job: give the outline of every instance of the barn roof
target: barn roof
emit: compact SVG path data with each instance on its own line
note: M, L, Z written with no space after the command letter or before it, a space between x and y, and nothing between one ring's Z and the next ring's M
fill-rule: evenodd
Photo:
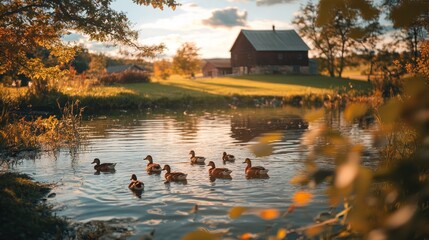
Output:
M225 59L225 58L220 59L220 58L218 59L207 59L206 61L211 64L216 68L231 68L231 62L229 58Z
M128 70L137 70L144 71L144 68L135 64L126 64L128 65L124 65L110 66L106 68L108 69L106 69L108 73L113 73L122 72Z
M310 50L310 49L298 34L293 30L276 30L243 30L241 31L244 35L254 47L256 51L306 51Z

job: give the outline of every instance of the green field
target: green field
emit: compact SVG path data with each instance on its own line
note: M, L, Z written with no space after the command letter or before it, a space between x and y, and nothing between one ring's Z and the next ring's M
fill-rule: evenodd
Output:
M139 109L148 107L167 108L181 108L191 105L225 107L231 100L232 96L238 96L249 105L253 104L253 98L259 96L282 97L290 100L299 95L310 102L319 101L327 95L343 94L356 95L369 95L372 91L372 85L365 81L334 78L323 76L309 76L271 75L249 75L243 76L216 78L202 78L190 79L179 76L173 76L167 80L154 80L150 83L118 84L110 86L94 85L86 83L82 85L68 84L58 88L58 92L51 93L47 96L30 96L26 95L27 88L0 88L0 92L9 92L1 96L8 96L13 99L20 99L21 107L30 105L34 108L51 111L57 109L58 102L62 105L71 100L77 100L90 111L113 109Z
M298 76L276 75L247 75L249 76L213 78L205 78L189 79L178 76L173 76L167 80L162 80L154 81L149 84L132 84L120 85L120 91L128 92L131 91L135 94L153 99L164 97L174 98L183 96L200 97L213 95L224 96L238 95L251 96L288 96L314 94L331 94L337 91L348 91L352 88L360 92L367 92L371 90L371 84L365 81L344 79L333 78L322 76ZM100 90L108 90L110 91L114 89L119 90L119 88L102 87Z

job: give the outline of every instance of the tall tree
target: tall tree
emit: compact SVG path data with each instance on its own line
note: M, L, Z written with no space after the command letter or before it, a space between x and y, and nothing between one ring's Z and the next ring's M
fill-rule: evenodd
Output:
M398 38L407 44L409 51L413 57L413 63L415 64L418 57L418 52L419 44L424 40L427 35L429 31L429 1L425 0L385 0L383 5L387 8L388 17L392 22L395 29L400 29L401 33L398 36Z
M329 74L333 76L337 75L341 78L346 62L346 58L350 51L352 51L356 44L365 42L377 33L379 28L378 21L379 12L375 6L368 0L346 0L342 1L330 0L320 0L319 4L314 4L310 1L305 5L301 7L301 14L297 15L293 22L298 28L301 35L311 41L313 45L322 57L326 60Z
M172 68L172 64L170 61L163 59L153 63L153 74L154 76L164 80L168 79L171 73Z
M71 61L74 56L74 49L67 46L61 41L61 37L72 30L87 35L93 40L131 46L137 49L137 55L152 56L158 51L163 49L163 45L153 46L142 46L137 43L137 32L131 29L129 20L124 12L118 12L111 8L112 0L6 0L0 2L0 74L20 74L28 76L37 84L44 85L48 80L62 75L62 65ZM174 9L179 4L174 0L133 0L134 3L141 5L151 5L155 8L163 9L164 5ZM41 48L46 49L52 57L57 60L57 64L47 67L34 53Z
M173 58L173 67L174 71L178 74L185 75L193 77L196 71L197 72L200 68L200 64L201 62L199 58L198 50L200 50L196 47L195 43L185 42L187 43L182 44L182 46L177 49L176 54Z

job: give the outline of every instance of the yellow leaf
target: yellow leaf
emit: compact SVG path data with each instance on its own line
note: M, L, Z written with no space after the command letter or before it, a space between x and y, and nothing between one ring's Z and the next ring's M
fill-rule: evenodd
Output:
M273 147L270 145L266 143L257 143L259 144L252 145L250 146L250 150L258 157L262 157L271 155L273 151Z
M235 207L231 208L229 212L229 216L231 219L235 219L241 216L241 215L248 209L244 207Z
M292 198L293 202L298 206L304 206L308 204L311 200L313 196L312 194L306 191L299 191L294 194Z
M311 227L307 229L306 229L305 233L309 238L310 236L310 238L315 236L321 233L321 232L323 228L322 226L317 226L315 227Z
M351 233L349 231L345 230L342 231L335 237L340 238L347 238L351 236Z
M318 110L314 110L309 112L305 114L304 119L309 122L312 122L318 119L323 117L324 115L324 109L320 109Z
M285 238L287 234L287 230L284 228L280 228L277 233L277 239L283 239Z
M366 105L361 103L353 103L346 108L344 112L344 116L346 120L346 121L351 122L355 119L361 117L366 113L368 109Z
M281 140L283 138L283 134L280 132L270 132L272 133L267 133L260 137L258 139L260 143L268 143Z
M278 210L276 209L270 208L272 209L265 209L260 211L259 214L260 217L265 220L272 220L278 218L279 216L280 215Z
M290 181L290 183L295 185L298 184L307 184L309 181L308 177L305 175L297 175L293 177Z
M379 108L379 112L381 121L386 124L393 123L398 119L400 114L402 110L403 105L400 101L395 98L394 99L390 99L387 103Z
M198 240L202 239L209 240L216 240L221 238L216 234L213 234L207 231L200 230L196 230L196 231L191 232L182 237L182 240Z
M249 233L245 233L241 235L239 239L242 240L249 240L253 238L254 236L254 234Z

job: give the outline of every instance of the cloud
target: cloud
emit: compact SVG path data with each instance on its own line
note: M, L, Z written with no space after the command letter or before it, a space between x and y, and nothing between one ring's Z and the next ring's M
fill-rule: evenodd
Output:
M283 4L284 2L284 4L288 4L296 2L296 0L256 0L256 4L259 6L266 5Z
M71 32L68 34L63 36L62 39L67 42L78 42L83 41L85 37L81 34L76 32Z
M202 20L202 23L209 26L216 27L224 27L229 28L239 26L246 26L247 24L247 11L241 12L236 8L227 8L223 9L213 10L212 15L210 18Z
M297 1L295 0L227 0L230 2L239 2L244 3L248 2L255 1L258 6L262 6L266 5L266 6L278 4L289 4L294 3Z

